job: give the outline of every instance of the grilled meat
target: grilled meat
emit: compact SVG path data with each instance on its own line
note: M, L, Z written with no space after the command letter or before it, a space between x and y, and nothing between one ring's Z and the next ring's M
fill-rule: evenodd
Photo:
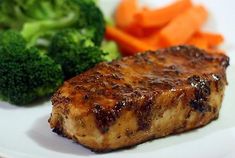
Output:
M209 54L204 51L191 46L176 46L152 52L151 51L124 58L108 63L101 63L84 73L65 82L63 86L56 92L52 98L53 107L51 116L49 120L50 125L54 132L72 139L81 144L97 152L103 152L131 146L135 145L153 138L157 138L193 129L205 125L218 117L223 97L226 84L227 84L225 71L229 63L229 58L224 55L218 54Z

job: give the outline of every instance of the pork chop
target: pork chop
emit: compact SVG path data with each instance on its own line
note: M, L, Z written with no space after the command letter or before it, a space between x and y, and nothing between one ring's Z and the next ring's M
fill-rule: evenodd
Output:
M176 46L152 52L154 51L149 51L111 62L104 62L97 65L93 68L65 82L61 88L56 92L52 98L53 109L49 121L50 125L54 132L72 139L81 144L97 152L105 152L121 148L128 147L144 142L148 140L186 131L203 126L207 124L218 117L224 94L225 86L227 85L226 74L226 69L229 64L229 58L221 54L209 54L203 50L190 46Z

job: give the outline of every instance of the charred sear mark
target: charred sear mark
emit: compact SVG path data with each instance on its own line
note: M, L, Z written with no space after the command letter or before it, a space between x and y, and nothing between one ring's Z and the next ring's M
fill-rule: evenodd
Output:
M67 97L63 96L62 96L60 91L58 91L53 95L52 99L52 103L54 106L62 104L66 105L70 103L71 103L71 99Z
M211 93L210 87L210 83L207 80L203 79L202 79L198 76L193 76L189 78L188 77L188 81L191 85L191 86L195 87L195 97L194 99L190 101L190 106L196 110L198 110L200 112L204 112L211 111L211 108L207 101L208 97Z
M62 129L58 128L55 128L51 131L61 136L65 137L65 136Z
M58 122L54 128L53 128L52 132L56 133L61 136L65 137L66 136L64 132L63 131L63 124L62 126L61 122ZM62 120L61 119L61 121L62 121Z
M106 133L109 129L110 126L114 124L116 120L120 117L121 112L124 108L130 110L134 110L137 118L138 128L138 130L147 130L150 128L152 117L152 111L154 103L152 102L154 101L153 97L143 96L144 98L141 102L139 99L139 101L128 98L122 100L116 103L116 104L113 108L109 109L104 108L103 106L96 103L93 108L92 111L95 115L96 121L97 126L101 133Z
M121 110L124 107L120 104L117 104L114 108L110 109L106 109L102 106L98 104L95 104L94 109L93 107L92 111L95 115L96 119L96 123L101 133L106 133L109 129L110 126L116 121L120 114Z
M138 130L148 130L150 127L152 119L152 111L154 103L153 102L153 97L148 97L150 98L146 98L143 104L144 105L141 105L137 110L136 108L136 113L138 125Z

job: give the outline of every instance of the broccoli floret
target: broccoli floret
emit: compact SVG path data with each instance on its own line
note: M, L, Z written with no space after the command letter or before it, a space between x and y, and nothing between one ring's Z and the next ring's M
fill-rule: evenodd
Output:
M19 35L15 35L11 32L13 38L11 41L9 37L1 39L3 41L9 41L0 46L0 96L2 100L8 101L14 104L20 105L24 105L30 103L36 99L40 97L48 95L54 92L61 83L62 83L63 77L61 66L57 64L50 58L44 54L36 48L26 48L22 43L22 37L20 37L18 42L14 37ZM14 51L7 49L11 47L16 49ZM21 48L18 51L17 48Z
M103 61L106 61L104 57L105 57L106 53L105 53L90 40L90 38L82 34L78 31L73 29L67 29L57 32L53 37L51 41L51 44L49 48L48 55L58 63L62 65L62 68L66 79L70 78L76 75L81 73L86 70L92 67L96 64Z
M93 67L98 63L105 61L104 57L102 56L106 55L104 52L97 47L83 47L85 48L79 47L74 47L70 49L69 48L66 52L64 49L64 51L57 54L55 54L51 57L58 63L61 64L65 77L65 79L68 79L77 75Z
M103 41L101 47L101 48L104 52L108 52L106 53L108 54L103 57L108 61L111 61L117 59L121 57L121 55L119 51L118 44L117 46L116 42L112 41Z
M83 22L82 20L78 20L79 25L82 30L82 33L86 35L87 36L89 36L96 45L100 46L103 39L104 34L105 30L105 22L104 17L101 11L95 4L96 3L92 3L92 0L90 0L90 3L87 3L85 4L80 0L75 1L79 4L81 10L80 12L83 18ZM84 26L86 27L83 27Z
M36 44L40 44L39 40L44 40L45 47L47 47L51 37L59 30L63 28L74 28L80 30L81 33L89 36L96 45L100 45L103 38L105 25L104 22L103 14L93 1L94 0L30 0L0 0L0 26L2 29L6 29L10 28L18 30L23 35L27 42L28 46L31 46Z
M67 52L64 52L55 59L58 62L62 65L62 68L66 79L73 77L93 67L98 63L105 61L106 60L102 57L106 54L97 47L89 47L81 48L77 47L77 48L71 50Z
M0 45L1 49L5 49L6 51L15 52L20 52L24 50L26 46L26 42L24 38L20 35L21 34L17 32L12 30L7 30L9 31L4 31L0 32Z
M53 37L51 41L51 43L49 47L49 51L48 51L50 55L57 54L57 53L73 49L73 47L83 47L94 46L94 44L91 39L80 33L78 30L74 29L64 29L62 30L57 32Z

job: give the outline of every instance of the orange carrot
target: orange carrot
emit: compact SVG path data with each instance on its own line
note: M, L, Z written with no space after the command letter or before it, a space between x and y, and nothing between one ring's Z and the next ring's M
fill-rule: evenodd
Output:
M168 46L172 45L183 44L187 42L193 34L197 32L206 20L208 15L208 14L206 10L203 6L194 6L192 7L181 14L179 15L174 19L166 26L160 31L160 36L164 46Z
M117 26L121 28L125 28L130 25L133 21L134 15L138 10L138 7L137 0L121 0L121 1L116 10L115 15L115 19Z
M115 27L110 26L106 26L106 38L109 39L116 41L119 45L119 46L127 51L129 55L132 55L136 53L141 52L148 50L153 50L157 49L152 46L139 40L136 38L130 35Z
M106 37L113 40L117 42L124 55L132 55L138 52L149 50L154 50L159 48L163 48L169 46L181 44L186 44L193 45L206 50L211 53L221 53L221 51L218 51L217 46L223 42L223 36L219 34L199 31L203 24L207 19L208 15L207 11L203 6L197 5L196 6L192 4L191 0L177 0L171 4L165 7L152 10L151 8L145 7L139 8L136 0L122 0L118 7L115 14L115 18L117 27L113 27L109 26L106 29Z
M191 0L178 0L173 3L165 7L158 9L152 10L144 9L140 12L135 15L136 21L140 26L145 27L157 27L162 26L166 24L174 18L179 14L193 6Z
M202 38L206 40L207 40L209 47L215 47L221 44L224 40L223 36L220 34L215 33L203 32L199 32L194 35Z
M216 48L217 46L223 42L223 36L219 34L204 32L198 32L193 35L188 42L185 43L189 44L194 45L200 48L207 49L207 50Z
M140 37L138 38L142 40L140 41L144 41L144 42L149 44L153 46L153 47L160 48L162 47L160 42L159 35L159 30L155 30L155 32L154 32L150 35L144 37Z
M194 36L185 44L193 45L199 48L207 50L209 49L208 43L206 39L196 36Z
M124 31L134 36L139 37L145 36L145 31L142 29L144 28L142 28L135 23L133 23L131 24L125 28L123 28Z
M123 30L128 33L136 37L144 37L152 35L155 31L156 32L157 29L155 28L144 28L135 23L132 23L131 25L124 29Z

